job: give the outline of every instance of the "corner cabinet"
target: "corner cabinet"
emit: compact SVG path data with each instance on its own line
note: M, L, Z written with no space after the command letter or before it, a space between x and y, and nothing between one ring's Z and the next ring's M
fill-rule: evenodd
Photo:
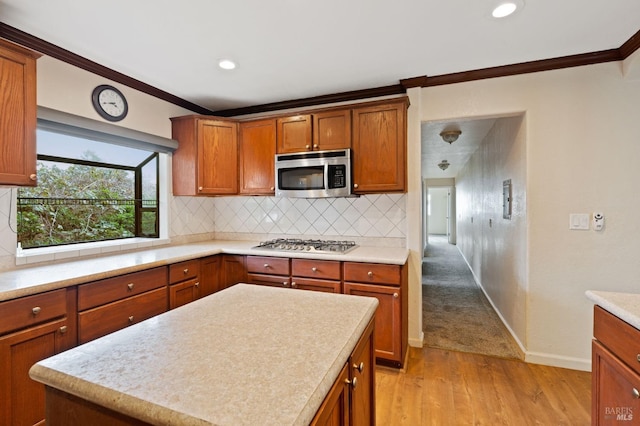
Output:
M640 415L640 331L624 321L596 305L594 311L594 339L592 346L592 425L632 424L636 424Z
M36 87L36 59L41 55L0 39L0 117L0 149L2 153L0 157L0 185L36 186L36 130L37 110Z
M172 138L178 140L180 146L173 154L172 165L173 187L173 195L182 196L205 195L230 195L238 193L238 122L204 116L186 116L172 118Z
M388 101L353 109L352 139L353 173L353 187L354 193L359 194L389 192L406 192L406 147L407 143L406 128L406 119L408 103L408 97L396 102Z

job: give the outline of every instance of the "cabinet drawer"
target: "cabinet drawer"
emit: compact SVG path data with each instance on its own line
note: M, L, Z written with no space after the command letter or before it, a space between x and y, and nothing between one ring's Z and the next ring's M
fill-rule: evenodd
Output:
M98 281L92 283L80 285L78 289L78 310L80 311L88 309L125 298L131 296L143 293L147 291L167 285L167 277L166 266L152 269Z
M249 273L255 273L273 275L284 275L288 276L290 273L290 262L288 258L253 256L247 256L246 263L246 268Z
M182 262L170 265L169 268L169 283L172 284L191 279L198 277L200 272L200 260L198 259Z
M292 259L292 276L299 277L340 280L341 278L341 270L339 261L327 261L303 259Z
M636 372L640 375L640 331L607 311L596 305L594 308L594 337Z
M0 303L0 311L2 314L0 317L0 335L11 331L16 330L40 323L55 318L65 316L67 312L66 297L66 288L53 291L25 297Z
M311 278L293 278L292 280L291 287L296 289L316 291L325 292L336 293L338 294L342 292L342 285L341 281L328 280Z
M253 284L265 285L269 286L280 287L290 287L290 279L288 276L259 274L247 273L247 282Z
M167 288L164 287L145 293L82 312L78 314L78 343L82 344L97 338L160 314L167 310Z
M401 265L374 264L362 263L344 262L344 281L393 285L399 286L401 283Z

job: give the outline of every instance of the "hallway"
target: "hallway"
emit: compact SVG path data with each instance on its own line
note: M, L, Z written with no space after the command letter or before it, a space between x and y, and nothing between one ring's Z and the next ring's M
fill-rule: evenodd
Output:
M446 236L436 235L429 235L429 241L422 266L424 344L429 347L514 359L523 359L523 354L476 282L470 270L456 246L448 243Z

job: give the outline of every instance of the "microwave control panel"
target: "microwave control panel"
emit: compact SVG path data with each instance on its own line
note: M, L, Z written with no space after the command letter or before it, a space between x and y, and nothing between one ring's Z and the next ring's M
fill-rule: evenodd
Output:
M329 176L328 183L329 189L338 188L346 188L346 165L329 165L328 168Z

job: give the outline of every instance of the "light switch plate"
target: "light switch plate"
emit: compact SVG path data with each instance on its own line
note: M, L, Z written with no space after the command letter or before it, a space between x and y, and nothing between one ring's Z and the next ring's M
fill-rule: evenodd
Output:
M583 214L570 214L570 219L569 230L588 230L589 228L590 215L587 213Z

